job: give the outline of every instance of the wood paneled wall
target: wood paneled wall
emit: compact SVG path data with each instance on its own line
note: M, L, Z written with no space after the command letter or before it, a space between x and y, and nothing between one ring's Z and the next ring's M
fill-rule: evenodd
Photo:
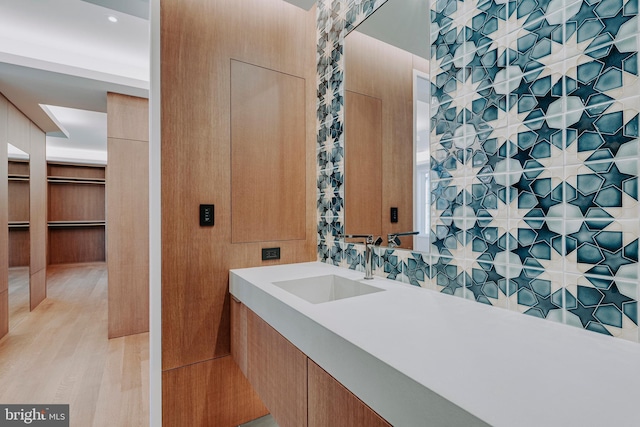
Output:
M145 332L149 331L149 222L148 218L149 204L148 198L149 194L149 112L147 99L109 93L107 97L108 123L108 164L106 173L107 207L107 260L109 283L108 289L109 299L108 310L109 338Z
M345 212L346 231L350 234L372 234L379 237L383 234L382 227L383 220L382 209L382 184L383 180L382 159L382 100L377 98L350 91L345 91L345 138L349 141L345 146L345 158L349 159L345 165L345 200L349 201L348 208Z
M93 225L81 226L75 225L69 227L63 225L59 226L50 226L48 234L50 251L49 256L49 265L100 262L104 262L106 257L105 248L105 229L104 225Z
M103 185L63 182L65 183L58 183L53 181L49 183L48 193L49 201L49 221L105 221L105 189Z
M30 142L30 187L29 191L30 199L30 223L29 227L30 243L30 305L31 311L46 298L47 238L47 175L46 152L46 134L31 122L29 128Z
M46 296L47 232L47 207L46 144L45 133L41 130L4 97L0 95L0 135L3 139L2 144L10 143L29 154L30 158L29 163L30 176L29 181L29 209L30 215L29 224L30 268L30 307L32 311ZM7 275L3 270L8 262L8 252L0 252L0 271L2 278L0 282L0 310L2 306L8 306L1 299L5 298L1 288L6 287ZM7 182L7 160L5 151L2 162L4 168L0 173L0 178L3 182L0 195L5 206L7 202L8 191L4 190ZM8 230L8 224L0 216L0 227L4 230ZM6 318L5 314L0 312L0 319ZM0 329L3 324L0 320Z
M162 300L163 417L166 425L173 426L179 418L201 420L205 400L208 410L220 415L220 427L236 425L264 414L254 392L249 392L237 365L230 363L230 322L228 284L228 269L269 264L316 260L315 177L315 8L308 12L281 0L161 0L162 174ZM305 145L305 239L232 244L231 234L231 129L230 104L232 59L305 79L306 129L304 140L299 143ZM203 203L215 204L215 227L199 227L198 206ZM281 260L261 262L261 247L281 247ZM208 375L196 375L202 370L215 373L224 366L225 381L211 382ZM233 409L211 398L221 393L232 397ZM228 381L233 382L228 391L219 389ZM193 390L207 390L195 395Z
M7 116L8 102L4 96L0 93L0 206L8 206L8 160L7 141ZM8 303L8 268L9 262L8 245L4 244L0 244L0 338L4 336L8 331L9 320ZM0 209L0 242L8 242L8 209Z
M388 233L412 231L413 224L413 68L427 72L426 61L409 53L365 35L354 31L345 38L345 90L380 99L382 107L381 130L382 134L381 163L381 174L382 180L380 188L375 190L370 186L360 186L350 192L360 191L361 198L374 200L381 197L381 233L385 239ZM363 162L363 158L349 155L351 138L349 130L352 126L347 119L345 138L345 156L346 166L345 183L349 192L350 169L355 169ZM353 209L359 209L352 202L352 198L345 194L345 206L346 214L345 231L352 234L350 222L358 221L349 212ZM390 223L390 207L397 207L399 211L399 222ZM359 106L350 106L349 96L344 110L348 117L354 114L348 110ZM402 248L412 248L411 238L404 238ZM380 191L379 195L371 192Z
M299 142L305 140L305 81L301 78L238 61L231 60L231 177L232 243L258 242L273 240L305 240L305 229L305 145Z
M7 101L7 141L24 152L31 154L30 139L30 120L19 110L14 106L11 102Z
M28 160L9 160L8 169L8 174L13 175L20 175L29 176L29 164Z
M8 263L9 267L28 267L30 260L30 246L29 231L28 227L22 227L18 228L10 228L8 242L9 252Z
M105 167L70 164L48 163L48 219L49 223L48 238L48 264L82 263L89 262L104 262L106 250L105 243Z
M50 177L83 179L100 180L105 178L105 169L102 167L64 164L50 163L48 165L48 174Z
M30 203L29 194L29 182L26 180L22 181L11 181L8 187L8 199L9 203L6 205L8 208L8 220L11 222L29 222L29 207Z

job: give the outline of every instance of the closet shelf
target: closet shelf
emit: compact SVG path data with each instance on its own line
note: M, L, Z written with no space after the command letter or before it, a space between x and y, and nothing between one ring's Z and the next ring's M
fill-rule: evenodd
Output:
M48 162L47 169L48 193L48 230L49 264L59 264L85 262L104 262L106 258L105 234L106 230L105 203L105 166L95 166L80 164Z
M70 177L48 176L48 182L54 184L58 183L63 184L90 184L105 185L105 179L101 178L84 178Z
M17 174L9 174L8 176L8 180L11 181L29 181L29 175Z
M102 220L89 220L85 221L49 221L47 225L51 228L68 228L89 227L100 227L106 225L106 221Z
M9 224L8 222L9 229L28 229L29 227L29 222L27 221L9 221Z

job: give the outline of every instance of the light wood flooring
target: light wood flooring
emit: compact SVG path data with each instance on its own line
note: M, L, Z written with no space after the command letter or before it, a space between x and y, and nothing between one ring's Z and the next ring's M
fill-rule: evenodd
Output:
M9 269L9 329L14 330L26 316L29 312L29 267L13 267Z
M102 426L121 426L132 427L149 425L149 350L147 333L107 340L107 279L106 264L100 263L69 266L48 266L48 297L32 312L28 312L28 269L10 269L10 333L0 340L0 402L4 404L15 403L70 403L70 426L75 427Z

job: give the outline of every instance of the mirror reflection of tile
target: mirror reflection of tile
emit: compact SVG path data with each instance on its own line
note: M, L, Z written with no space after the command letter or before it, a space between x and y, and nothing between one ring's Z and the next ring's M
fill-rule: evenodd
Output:
M377 248L375 274L483 303L638 342L638 238L640 233L638 191L640 85L638 65L638 23L637 0L554 0L546 2L523 0L518 2L441 0L431 1L431 213L430 252ZM344 233L343 85L344 60L341 43L345 35L385 1L330 0L318 3L318 187L318 256L321 261L362 270L363 246L339 241L333 237Z

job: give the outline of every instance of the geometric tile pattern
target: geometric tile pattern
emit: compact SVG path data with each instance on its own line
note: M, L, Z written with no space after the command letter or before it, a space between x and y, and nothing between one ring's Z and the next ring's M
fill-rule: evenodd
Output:
M618 337L634 340L638 332L638 309L637 305L638 291L638 283L621 281L610 278L575 276L570 278L565 289L565 303L567 323L590 330Z
M431 2L431 55L430 70L434 110L431 118L432 186L432 252L441 259L433 265L446 293L463 286L465 298L637 341L637 303L639 215L638 190L638 155L640 96L638 57L638 0L465 1L439 0ZM618 283L624 283L627 293L619 293Z
M362 245L346 244L333 237L344 233L344 128L343 124L344 86L343 82L344 76L343 40L346 34L387 0L319 0L317 4L317 103L316 126L318 130L317 137L317 182L318 257L321 261L356 269L363 269L364 259Z
M452 295L638 342L638 240L640 236L640 209L638 183L640 132L640 75L638 63L638 0L431 0L430 72L431 82L431 251L426 253L376 248L375 274ZM361 0L320 0L317 9L317 115L318 259L362 271L364 245L339 242L333 237L344 232L343 42L344 36L385 1Z

